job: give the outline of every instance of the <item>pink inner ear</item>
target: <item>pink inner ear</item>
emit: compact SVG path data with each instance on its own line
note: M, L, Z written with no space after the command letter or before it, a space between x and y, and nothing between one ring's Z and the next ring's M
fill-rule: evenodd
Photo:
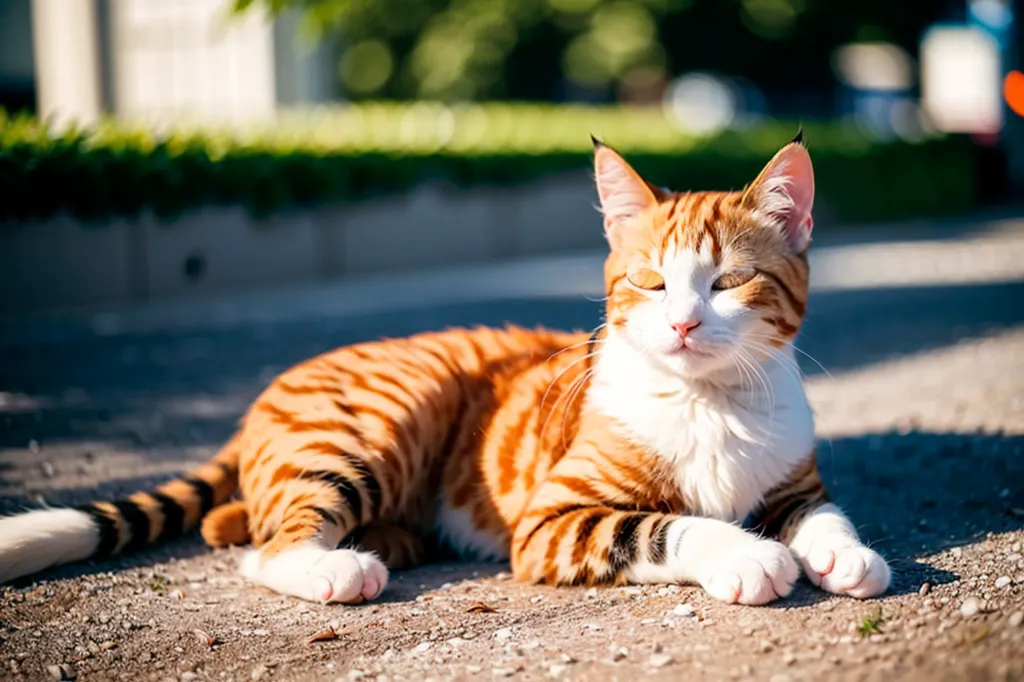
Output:
M771 163L769 171L763 181L764 185L760 203L767 212L780 218L788 240L796 249L803 249L810 240L812 223L811 212L814 207L814 168L811 164L811 158L803 144L795 143L786 146Z
M597 188L604 220L606 235L614 249L621 241L620 228L628 221L656 203L654 195L649 187L621 156L609 148L603 146L597 149L595 157L595 173Z

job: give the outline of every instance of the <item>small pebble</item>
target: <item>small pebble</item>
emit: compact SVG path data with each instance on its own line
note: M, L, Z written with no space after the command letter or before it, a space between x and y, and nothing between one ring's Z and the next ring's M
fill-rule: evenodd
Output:
M920 596L925 596L930 592L931 586L929 582L924 582L920 587L918 592Z
M1012 581L1009 576L1003 575L996 579L995 584L996 588L1001 589L1006 587L1010 585Z
M492 673L497 677L510 677L520 670L522 668L504 667L492 669Z
M612 645L611 650L611 658L613 662L618 662L627 658L628 656L628 651L625 647Z
M585 596L588 598L595 598L598 596L598 592L597 588L591 588L586 591Z
M194 672L188 671L182 673L180 677L181 682L193 682L199 678L198 674Z
M57 665L52 665L52 664L45 667L50 678L59 682L62 681L69 681L75 679L75 675L69 666L63 664Z
M1021 626L1024 621L1024 612L1018 611L1010 615L1008 619L1008 624L1013 627L1017 627Z
M565 665L551 665L548 669L548 676L552 678L559 678L566 672L567 668Z
M250 679L254 681L259 680L265 677L269 672L269 668L265 665L262 664L255 667L252 671L250 675Z
M648 665L653 668L661 668L672 664L674 661L673 657L669 654L665 653L658 653L656 654L652 654L648 660Z
M960 607L960 612L963 617L972 617L981 611L982 605L978 598L970 597L963 601Z
M672 612L672 615L682 617L688 617L693 616L695 612L693 606L688 603L680 604L675 607Z
M513 636L513 631L509 628L501 628L497 630L493 633L493 638L499 641L505 641L509 639Z

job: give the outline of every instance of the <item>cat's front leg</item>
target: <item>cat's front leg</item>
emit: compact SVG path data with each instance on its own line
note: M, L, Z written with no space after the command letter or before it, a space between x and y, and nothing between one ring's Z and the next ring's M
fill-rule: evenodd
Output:
M776 536L790 548L812 583L829 592L864 599L880 595L890 587L891 572L884 558L863 543L853 525L841 510L829 500L816 467L815 457L813 452L806 463L796 470L785 482L767 494L761 516L761 529Z
M648 511L636 494L645 480L629 480L622 475L626 469L599 465L585 451L563 459L540 486L513 533L511 557L513 570L519 580L560 585L687 582L700 584L712 597L731 603L763 604L788 595L799 575L799 566L790 551L778 542L762 539L724 521ZM640 477L642 469L632 468L628 470Z
M791 550L801 563L810 581L830 593L843 594L862 599L878 596L887 590L891 581L891 572L887 563L878 553L863 544L852 524L837 506L831 503L826 503L809 512L798 525L789 544Z
M664 561L660 564L643 557L626 570L626 578L635 583L683 582L697 583L711 596L724 602L751 605L764 604L789 595L799 575L799 566L788 548L779 542L760 538L732 524L709 518L682 516L671 519L668 525Z

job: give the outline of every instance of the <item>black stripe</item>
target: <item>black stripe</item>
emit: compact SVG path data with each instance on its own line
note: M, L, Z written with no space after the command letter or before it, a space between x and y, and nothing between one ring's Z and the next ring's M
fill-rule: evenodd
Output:
M756 521L754 531L768 537L778 537L791 517L805 506L812 502L812 498L801 496L793 496L775 502L772 509L762 512L761 518Z
M671 521L671 517L663 517L657 521L648 546L647 557L650 562L654 564L662 564L666 562L667 558L667 537L668 531Z
M132 552L142 549L148 544L150 528L149 518L142 510L139 505L129 500L121 500L110 503L117 509L128 526L130 534L128 541L123 548L122 552Z
M543 519L529 532L520 545L520 551L526 548L536 533L549 523L557 519L580 510L593 508L593 505L581 504L571 505L556 510L550 515Z
M99 534L99 541L93 554L94 558L103 558L111 555L117 546L118 538L117 527L115 521L93 505L89 504L76 507L74 508L91 516L94 524Z
M168 540L181 536L184 530L184 510L181 505L168 495L154 491L151 495L160 505L160 509L164 518L162 529L156 541Z
M340 525L337 516L332 512L322 507L317 506L313 506L312 510L318 514L323 520L334 525Z
M362 510L363 506L362 499L359 489L345 476L336 472L316 470L314 471L304 471L299 475L298 479L319 481L334 487L344 500L358 523L363 523Z
M189 476L180 479L185 483L192 487L194 492L200 497L201 505L200 516L207 514L214 506L214 491L211 485L204 481L198 478Z
M613 538L609 553L610 568L615 576L636 562L638 546L637 530L648 514L638 513L623 516L619 521L613 533Z
M337 548L340 549L359 549L366 532L366 527L364 526L355 529L339 541Z
M580 523L577 533L576 544L585 546L588 542L594 531L601 521L609 516L610 511L598 509Z
M368 496L370 504L366 511L369 516L375 516L380 507L382 496L382 490L381 485L368 466L363 460L358 457L344 452L342 456L351 467L359 472L361 481L365 488Z
M585 548L598 525L609 516L610 512L606 509L599 508L581 522L578 528L576 540L576 546ZM575 574L570 584L576 586L589 583L592 579L592 572L586 560L586 556L584 553L583 560L574 566Z

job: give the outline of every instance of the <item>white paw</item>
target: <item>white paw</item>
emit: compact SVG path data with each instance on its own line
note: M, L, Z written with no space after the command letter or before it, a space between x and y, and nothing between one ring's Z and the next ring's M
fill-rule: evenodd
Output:
M885 560L874 550L859 544L850 544L846 537L841 537L830 543L828 538L822 538L815 541L807 555L801 558L801 562L810 581L830 593L847 595L860 599L864 599L880 595L888 589L891 581L891 572Z
M382 562L372 553L348 549L330 550L305 544L265 558L256 550L249 552L242 560L241 571L244 576L272 590L310 601L325 603L357 603L377 597L387 585L388 571Z
M709 595L724 602L752 605L764 604L789 595L799 575L798 564L787 547L775 541L759 540L735 551L714 565L699 581Z
M357 603L377 597L384 589L388 580L388 571L382 562L372 553L344 549L328 551L309 571L309 582L312 593L312 600L323 602Z

